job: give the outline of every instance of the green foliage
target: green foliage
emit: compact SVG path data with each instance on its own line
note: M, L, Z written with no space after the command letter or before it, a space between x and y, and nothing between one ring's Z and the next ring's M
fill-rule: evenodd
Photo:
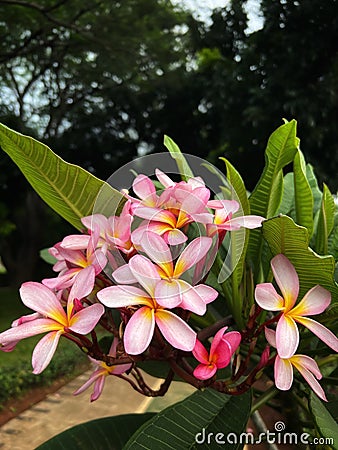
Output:
M47 204L76 228L80 230L83 226L80 219L92 213L94 205L100 193L100 200L104 189L103 206L107 206L109 201L109 207L116 210L122 198L121 194L82 168L65 162L46 146L30 137L24 136L0 124L0 144L4 151L12 158L35 190Z
M316 229L315 244L314 246L317 252L321 254L328 254L328 240L331 233L333 229L334 222L335 206L333 197L328 188L324 183L322 200L320 209L318 213L317 224Z
M112 417L107 417L98 419L75 426L52 438L37 448L37 450L63 450L70 447L73 450L122 450L125 444L128 440L138 428L153 417L154 413L145 413L143 414L129 414Z
M164 139L164 144L170 153L172 157L176 162L181 175L183 180L187 181L190 178L194 176L194 175L187 162L185 158L182 154L178 146L169 136L165 136Z
M48 385L53 381L62 377L71 377L83 371L85 367L88 367L88 361L86 356L75 347L67 342L61 342L59 348L50 364L38 377L32 373L32 368L30 360L28 362L27 358L20 357L20 352L17 352L15 361L9 363L5 361L1 364L0 371L0 383L1 387L0 394L0 404L14 398L18 398L26 392L35 387Z
M314 203L312 191L309 183L307 177L305 160L302 153L299 149L295 156L294 161L294 185L296 222L301 225L307 228L310 237L312 236L313 226L313 211Z
M226 443L225 438L228 433L234 433L238 436L245 428L250 413L251 393L249 392L238 397L231 397L215 391L208 389L202 392L198 391L175 405L168 407L142 426L130 439L125 446L124 450L145 448L152 450L162 450L170 448L180 449L201 448L220 448L232 450L241 448L241 444ZM204 431L207 439L200 445L196 442L196 434ZM217 444L215 440L216 433L224 433L222 437L225 443ZM202 440L204 435L200 434L197 438ZM211 437L209 444L207 440L209 433Z
M325 438L331 439L331 444L333 449L338 450L338 426L336 421L329 412L324 405L313 392L310 395L310 410L319 432L322 437Z
M299 145L299 140L296 136L296 121L291 121L281 126L270 136L265 154L266 164L260 179L250 197L250 205L252 214L260 215L266 218L270 218L275 215L281 202L283 187L283 176L282 169L294 159ZM261 256L263 243L261 234L259 230L255 230L251 233L248 253L252 261L260 260Z

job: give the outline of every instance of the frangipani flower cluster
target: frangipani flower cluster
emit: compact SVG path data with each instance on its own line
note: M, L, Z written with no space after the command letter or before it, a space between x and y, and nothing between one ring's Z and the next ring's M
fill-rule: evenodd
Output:
M12 351L20 340L39 334L45 334L34 349L32 359L33 373L41 373L50 362L56 350L60 337L69 339L87 353L95 369L86 383L74 393L78 395L93 385L92 402L101 396L106 378L111 375L125 379L134 389L146 395L157 395L146 384L138 367L139 362L165 361L170 368L160 394L165 394L175 374L199 389L209 386L229 394L238 394L250 388L263 368L271 363L268 349L257 365L252 366L251 356L259 333L264 331L265 326L250 319L245 329L230 329L234 324L232 317L208 318L206 313L210 312L222 289L208 282L209 273L217 252L224 253L222 242L226 234L242 227L249 229L259 228L265 218L253 215L238 216L239 204L236 200L213 198L211 192L200 177L193 177L186 181L175 182L157 168L157 182L142 174L135 178L131 193L123 190L124 200L120 215L107 217L102 214L95 214L82 218L83 233L69 235L49 250L56 260L53 268L57 275L38 282L24 283L20 289L21 301L35 313L15 320L10 329L0 333L0 349L5 352ZM278 312L276 331L266 327L266 337L270 345L276 347L275 368L275 384L281 390L289 389L293 379L293 367L297 368L319 396L325 400L325 395L317 380L321 378L317 363L308 356L296 354L299 342L298 323L306 327L337 352L337 338L321 324L307 317L324 311L330 303L330 293L317 285L295 306L299 289L298 277L293 267L284 255L278 255L271 262L273 273L283 296L279 295L271 283L257 284L255 295L258 305L265 310ZM99 324L111 338L108 353L102 348L98 334ZM217 379L218 371L230 365L232 360L230 379L223 383ZM250 348L245 357L240 354L242 343Z
M308 356L296 354L299 343L299 331L297 323L307 328L334 351L338 353L338 339L333 333L320 323L308 317L322 313L329 305L331 301L331 295L329 291L318 285L315 286L306 293L302 300L296 304L299 292L299 279L295 269L291 263L282 253L271 259L271 267L277 284L282 294L279 294L271 283L263 283L256 286L255 293L256 301L261 308L270 311L280 311L277 322L276 331L266 328L265 332L268 342L278 350L275 363L275 382L277 387L282 390L290 389L293 379L292 366L297 368L312 388L322 399L326 400L325 394L317 381L321 376L317 363Z

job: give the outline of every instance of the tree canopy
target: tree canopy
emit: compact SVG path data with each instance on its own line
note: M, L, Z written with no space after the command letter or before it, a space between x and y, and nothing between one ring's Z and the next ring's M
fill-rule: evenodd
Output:
M333 190L337 188L335 177L338 167L337 137L338 31L338 2L314 0L261 0L260 9L253 12L262 16L262 29L249 32L248 1L233 0L224 7L214 10L208 23L196 18L182 6L173 5L169 0L42 0L38 2L27 0L0 0L0 121L17 130L37 137L49 145L66 160L81 165L104 180L117 168L137 155L139 151L163 151L163 134L171 136L185 152L205 157L224 168L217 158L225 155L242 173L250 190L254 186L263 163L263 152L269 135L284 119L298 119L302 148L308 161L314 164L320 176ZM21 225L30 189L10 161L2 155L0 182L4 195L0 204L1 234L0 253L4 260L12 257L14 267L20 259L13 257L17 243L28 236Z

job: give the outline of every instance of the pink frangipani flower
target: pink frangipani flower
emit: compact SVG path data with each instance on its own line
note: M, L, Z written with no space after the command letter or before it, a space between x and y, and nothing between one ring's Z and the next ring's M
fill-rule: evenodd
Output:
M293 367L296 368L307 382L311 388L322 400L327 401L327 399L324 391L318 382L322 377L320 370L316 361L308 356L300 354L294 354L286 358L281 358L277 353L274 365L274 375L276 387L281 390L288 390L291 388L293 381ZM265 334L268 341L273 347L276 347L276 331L265 327Z
M77 313L74 308L74 303L76 299L82 299L91 293L95 275L94 267L88 267L81 272L75 281L71 289L67 303L67 312L65 312L59 300L53 292L47 287L40 283L34 282L30 282L24 283L20 289L20 293L23 303L28 307L40 314L31 320L23 320L20 324L0 333L0 344L5 346L11 343L42 333L48 333L39 341L34 350L32 357L33 373L37 374L42 372L47 366L51 360L55 352L59 339L61 335L72 331L78 334L85 335L92 331L100 319L104 312L104 307L100 304L94 304L84 308Z
M67 288L73 285L78 274L89 266L94 268L95 275L99 274L107 264L107 258L103 249L97 248L100 237L98 227L91 236L83 235L73 235L67 236L64 240L53 247L53 253L57 256L58 261L54 268L56 270L61 270L57 278L50 278L42 280L42 283L49 288L59 290ZM93 281L92 290L94 286L94 279Z
M193 352L194 357L201 363L194 369L193 375L200 380L205 380L214 376L217 370L226 367L230 362L232 356L238 347L241 341L241 336L239 332L235 331L225 333L228 327L223 327L217 332L212 341L209 353L200 341L197 338Z
M150 231L146 231L143 235L140 244L143 251L152 260L150 261L144 258L143 262L152 272L154 267L157 271L161 279L156 283L155 294L157 302L162 306L168 308L173 308L178 306L200 315L206 314L206 305L214 300L218 294L216 290L206 285L200 285L192 286L180 277L185 274L203 258L209 250L212 243L212 239L208 237L200 237L193 240L183 251L175 263L173 262L170 248L160 236ZM131 284L139 282L135 273L137 267L132 261L133 257L127 265L122 266L113 272L113 276L118 283ZM157 264L154 266L151 261Z
M88 380L78 389L72 394L76 396L80 394L90 387L93 383L94 385L93 392L90 397L90 402L96 401L100 396L103 390L105 382L107 376L112 375L120 375L128 371L132 367L131 363L109 366L105 363L103 361L99 361L89 357L90 360L96 368L90 376ZM107 356L111 356L115 357L117 340L115 338L109 352Z
M291 263L283 254L279 254L271 260L271 267L277 284L281 290L282 296L278 294L274 287L271 283L263 283L256 286L255 293L255 297L256 301L261 308L270 311L281 311L282 313L278 321L276 331L276 341L278 354L282 358L290 358L295 352L299 343L299 331L296 323L300 323L310 330L320 339L336 352L338 351L338 338L329 330L323 325L312 319L305 317L322 313L329 305L331 301L331 295L329 291L318 285L315 286L307 292L301 301L295 306L299 291L299 281L297 273L295 269Z
M212 223L213 217L207 210L206 206L210 196L210 191L205 186L203 181L197 178L193 178L186 182L174 183L161 171L157 170L156 174L160 181L164 183L165 187L164 191L158 196L152 180L144 175L138 175L135 179L133 185L134 192L141 200L135 199L128 197L133 202L132 209L134 215L145 220L139 229L132 233L132 240L136 247L143 230L147 229L161 235L168 244L173 245L181 244L187 240L187 235L181 230L194 221L202 224Z
M145 257L141 255L135 255L129 262L129 266L133 276L142 287L142 289L138 287L123 285L113 286L102 289L97 295L99 300L106 306L112 308L122 308L127 307L134 311L126 326L124 334L124 344L126 352L131 355L135 355L143 353L149 346L155 330L156 324L164 337L173 347L187 351L191 351L195 345L196 333L191 329L187 323L175 314L165 309L160 303L156 296L156 285L161 279L155 266Z
M209 236L212 236L215 232L220 230L227 231L237 230L241 228L241 227L250 229L254 229L260 227L264 219L264 217L253 215L238 216L233 218L233 214L237 212L239 208L239 203L235 200L210 200L207 204L208 208L215 209L214 219L213 224L208 224L207 227Z

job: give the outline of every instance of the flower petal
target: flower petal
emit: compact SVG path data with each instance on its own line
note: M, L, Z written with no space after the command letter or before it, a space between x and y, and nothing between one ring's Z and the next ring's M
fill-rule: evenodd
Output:
M167 188L175 186L176 183L173 181L164 173L159 169L156 168L155 170L155 174L157 178L164 187Z
M227 220L223 225L222 223L218 225L219 228L224 229L229 231L233 230L237 230L241 228L254 229L260 227L261 227L263 220L265 220L263 217L259 216L252 215L248 215L246 216L242 216L234 218Z
M169 311L163 310L157 310L155 313L155 317L156 323L165 338L173 347L186 351L192 351L195 345L196 339L196 333L192 330L188 324L179 317Z
M172 246L181 244L187 241L188 238L187 237L181 230L174 228L176 229L171 229L166 232L165 238L169 245L173 245Z
M159 281L156 285L155 290L155 298L157 303L162 306L170 309L175 307L179 305L182 300L182 296L180 288L180 283L176 280L163 280L165 279Z
M69 287L73 284L74 280L74 277L78 274L81 269L79 268L68 269L63 275L59 275L59 276L55 278L43 279L41 283L50 289L64 289Z
M309 364L304 358L310 358L303 355L295 355L291 359L292 363L297 369L301 374L307 382L313 391L323 400L327 402L328 401L326 397L325 393L323 389L318 382L316 378L321 379L321 373L319 378L315 372L315 377L313 374ZM316 365L315 361L313 361ZM318 371L319 369L317 365Z
M226 326L227 327L223 327L219 330L218 330L213 339L210 348L210 357L212 358L213 355L217 347L221 341L225 332L226 331L228 327Z
M215 364L211 363L207 365L205 364L199 364L194 370L193 374L196 378L201 380L205 380L209 379L214 376L217 370L217 368Z
M146 254L153 262L161 267L168 277L171 277L173 273L172 255L170 251L169 247L159 235L153 232L149 231L145 231L142 236L140 243L142 249Z
M202 299L206 305L210 303L216 299L218 295L218 291L215 289L207 285L201 284L194 286L194 289Z
M150 178L140 173L134 180L133 185L133 190L136 195L146 204L150 206L155 206L156 202L157 195L156 194L156 190L154 184Z
M268 342L271 346L275 348L277 347L276 340L276 334L275 330L271 329L267 327L265 327L265 336Z
M101 232L103 237L104 235L104 231L107 227L108 225L108 221L107 217L102 214L95 214L93 215L88 216L81 218L81 220L82 224L88 229L92 231L96 228L98 228Z
M312 358L306 355L297 355L299 354L292 356L290 359L291 363L299 370L298 366L300 366L304 367L308 370L314 374L317 379L321 379L322 375L318 366L317 362Z
M314 315L322 313L329 305L331 301L331 293L327 290L321 286L316 285L306 293L303 299L293 308L291 312L293 316Z
M173 228L175 228L176 224L176 218L174 214L173 215L170 211L159 209L161 208L155 208L140 206L138 206L135 210L134 214L139 217L145 219L152 221L161 222L168 224Z
M129 266L134 276L137 280L140 285L153 297L154 296L155 288L157 283L161 278L155 265L147 258L141 255L136 255L131 258L129 262Z
M293 381L293 370L291 362L287 359L282 359L277 354L274 366L274 372L275 384L278 389L283 390L288 390L291 388Z
M179 281L182 295L182 301L180 305L181 308L192 312L199 315L204 315L206 311L206 304L199 294L197 290L186 282L182 280L176 280Z
M296 324L293 318L286 316L283 314L279 320L277 324L276 331L276 343L278 354L281 358L289 358L294 354L297 349L299 342L299 332Z
M23 339L43 333L53 331L60 330L64 327L57 322L51 319L46 319L36 319L31 321L25 322L19 325L4 331L5 332L0 333L0 344L5 344L10 343L14 341L19 341Z
M38 343L35 347L32 355L32 359L33 373L38 374L42 372L46 368L50 362L56 350L60 337L63 332L62 329L58 331L54 331L44 336Z
M133 284L137 283L137 279L134 276L128 264L124 264L116 269L112 274L115 281L119 284Z
M74 396L78 395L82 393L92 385L97 379L101 377L105 377L106 370L102 368L98 368L92 373L87 381L73 393Z
M231 214L236 213L239 208L239 203L235 200L212 200L208 201L207 206L212 209L219 209L224 211L224 216L227 217Z
M153 309L145 306L136 311L130 319L126 327L124 335L124 345L126 353L133 355L137 355L143 353L148 347L150 343L154 333L155 324L154 313Z
M323 325L313 319L297 316L293 318L295 320L303 325L307 328L313 333L328 346L338 353L338 338L327 328Z
M177 261L175 265L174 274L175 277L178 277L182 274L200 261L207 253L210 248L212 243L212 239L206 236L202 236L193 240L183 251Z
M103 305L97 303L84 308L80 311L73 315L70 321L69 328L73 331L80 334L85 335L92 331L104 313L104 309Z
M94 384L94 388L93 392L90 397L90 401L93 402L97 400L100 396L103 390L106 378L106 376L101 376L100 378L99 376Z
M182 202L181 209L183 212L189 214L187 215L205 212L205 208L210 196L210 190L205 187L197 187L190 193L186 192L186 193ZM179 189L177 189L178 194Z
M216 364L217 368L223 368L229 365L233 353L232 353L230 345L227 341L223 340L221 340L218 345L215 352L214 353L212 359L215 364Z
M95 282L95 272L94 267L89 266L84 269L80 271L76 277L73 285L70 291L68 301L69 302L75 299L81 300L86 297L92 292Z
M97 293L97 297L101 303L110 308L118 308L143 304L148 305L150 301L150 299L144 291L139 288L132 286L126 286L121 285L117 286L111 286L103 289Z
M261 283L256 286L255 291L255 299L257 303L262 309L270 311L279 311L283 309L284 305L284 300L277 292L274 287L271 283Z
M232 331L225 333L222 339L228 343L231 349L231 354L233 354L237 349L241 342L241 335L239 332L235 331Z
M285 311L290 310L294 305L297 299L299 292L299 281L297 273L294 267L288 259L287 257L282 254L278 254L271 261L271 266L274 276L279 287L283 295L285 303Z
M91 238L90 235L69 235L64 238L60 244L61 247L65 249L80 250L82 250L87 249L89 242Z
M195 345L192 351L194 357L200 362L204 364L209 364L209 356L208 352L202 343L197 339L196 340Z
M60 302L52 291L47 287L40 283L34 282L27 282L23 283L20 289L20 295L24 304L31 309L41 314L62 324L63 325L67 325L67 318L64 310L62 307Z

